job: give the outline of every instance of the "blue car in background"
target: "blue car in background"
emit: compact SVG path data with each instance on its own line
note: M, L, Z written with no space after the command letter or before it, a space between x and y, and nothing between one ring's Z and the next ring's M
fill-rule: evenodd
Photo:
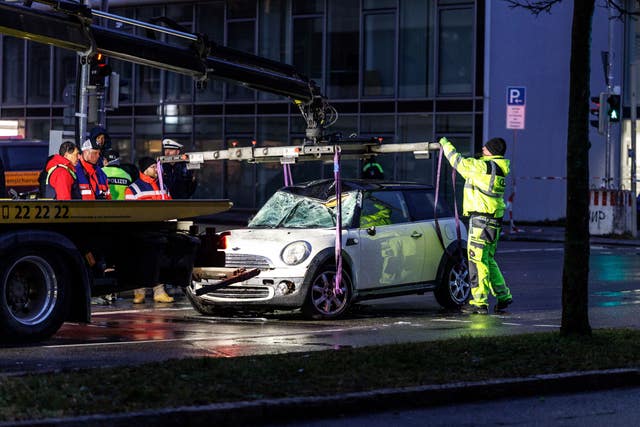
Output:
M11 197L8 192L13 189L18 193L25 193L38 190L39 185L38 181L38 177L47 160L49 148L48 142L44 141L8 140L0 140L0 198Z

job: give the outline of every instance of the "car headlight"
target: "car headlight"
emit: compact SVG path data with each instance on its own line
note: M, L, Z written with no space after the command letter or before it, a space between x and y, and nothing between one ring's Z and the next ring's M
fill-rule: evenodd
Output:
M281 254L281 258L286 264L291 265L296 265L304 261L308 257L311 252L311 246L308 242L304 241L296 241L287 245L283 250Z

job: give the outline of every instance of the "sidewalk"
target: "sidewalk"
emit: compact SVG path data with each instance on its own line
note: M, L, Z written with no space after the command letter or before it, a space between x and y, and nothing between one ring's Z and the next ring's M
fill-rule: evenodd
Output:
M529 241L552 242L563 243L565 238L565 228L558 226L544 226L532 225L516 226L516 229L512 232L509 226L505 224L504 233L501 239L505 241ZM634 246L640 247L640 238L629 238L622 236L591 236L590 239L591 244L605 245Z
M308 420L310 414L321 414L321 418L367 414L392 410L402 410L506 398L525 397L602 390L625 387L636 387L640 385L640 371L636 369L611 369L602 371L574 372L488 381L458 383L377 390L326 396L256 400L151 410L121 414L92 415L69 418L59 418L11 423L0 423L0 427L17 426L54 426L58 427L111 426L151 425L160 427L179 426L227 426L273 424Z

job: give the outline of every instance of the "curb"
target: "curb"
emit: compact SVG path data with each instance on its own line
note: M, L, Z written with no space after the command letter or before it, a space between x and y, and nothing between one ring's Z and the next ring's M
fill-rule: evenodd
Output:
M640 386L640 369L612 369L608 370L541 375L525 378L521 378L422 386L349 393L331 396L271 399L212 404L200 406L169 408L120 414L108 414L0 423L0 427L18 426L55 427L114 426L148 425L161 426L198 426L203 425L230 426L284 422L293 420L310 419L309 415L320 413L325 417L330 417L453 404L493 399L594 391L615 388Z
M505 241L516 241L539 242L564 243L565 241L564 236L546 236L542 234L539 236L534 236L529 234L520 236L512 234L510 235L501 236L501 239ZM640 247L640 240L635 240L613 239L593 236L589 238L591 244L607 245L612 246L621 246Z

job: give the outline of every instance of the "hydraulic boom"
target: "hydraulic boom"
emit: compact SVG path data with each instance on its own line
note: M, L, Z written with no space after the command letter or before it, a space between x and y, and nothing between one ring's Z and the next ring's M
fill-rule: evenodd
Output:
M82 53L87 57L100 53L109 57L191 76L200 83L211 77L224 80L253 89L287 97L293 100L300 110L307 123L307 138L315 143L322 139L324 129L335 121L336 113L321 93L315 82L298 73L293 66L222 46L208 40L205 34L192 34L91 9L81 4L64 0L36 0L38 9L0 1L0 32L12 36L52 45ZM118 22L151 31L155 36L166 34L167 41L139 36L111 28L104 22ZM180 44L177 40L188 41Z

